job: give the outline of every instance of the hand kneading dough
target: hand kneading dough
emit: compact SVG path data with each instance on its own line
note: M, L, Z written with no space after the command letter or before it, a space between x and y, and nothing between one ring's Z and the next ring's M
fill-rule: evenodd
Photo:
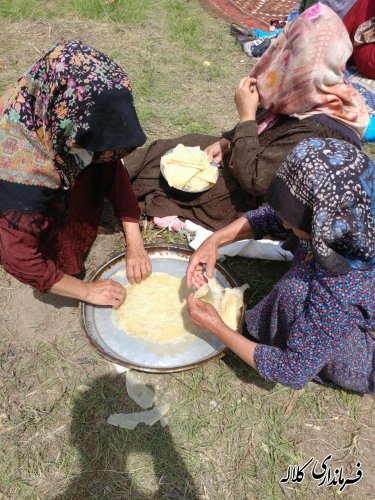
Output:
M182 143L175 147L173 151L165 155L161 159L161 171L170 186L179 189L184 189L193 192L202 191L211 187L216 183L218 176L218 169L210 164L208 157L199 147L185 147Z
M185 336L192 334L198 334L199 329L190 322L186 301L189 291L186 286L186 278L178 278L165 273L154 273L139 284L126 286L126 299L120 307L112 312L112 320L117 327L130 335L157 342L178 342Z
M223 288L216 278L208 279L207 283L196 291L194 297L202 300L213 305L226 325L234 330L238 330L238 323L243 305L243 297L244 291L250 287L246 284L240 287L234 288Z

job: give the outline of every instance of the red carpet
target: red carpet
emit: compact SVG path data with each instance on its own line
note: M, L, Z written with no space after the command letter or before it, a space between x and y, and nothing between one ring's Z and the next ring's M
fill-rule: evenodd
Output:
M296 2L295 0L201 0L204 7L208 8L214 13L230 22L235 22L241 25L246 25L250 28L257 28L269 31L269 20L274 19L285 20L287 16L291 11Z

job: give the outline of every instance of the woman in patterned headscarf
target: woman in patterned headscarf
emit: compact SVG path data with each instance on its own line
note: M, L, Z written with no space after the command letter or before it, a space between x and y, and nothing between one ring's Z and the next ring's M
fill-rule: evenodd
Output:
M317 3L286 26L251 70L250 76L242 79L238 86L235 98L240 121L232 131L224 133L221 139L207 148L207 153L218 162L231 151L231 169L237 181L246 192L263 197L276 173L290 151L302 140L312 137L332 137L349 141L361 148L361 142L369 122L369 116L365 105L359 93L345 77L344 70L353 49L347 30L337 14L327 6ZM258 105L263 111L257 113Z
M52 48L11 87L0 100L0 257L5 270L21 281L42 292L51 292L97 304L117 306L124 301L125 291L119 284L109 280L95 283L86 283L76 278L83 271L83 259L95 239L105 196L113 202L116 214L122 222L127 242L126 262L129 281L139 281L151 272L150 261L144 249L139 229L140 212L129 179L120 159L146 141L135 110L129 80L121 68L102 53L78 41L72 41Z
M291 269L258 305L246 312L247 331L257 342L246 338L226 326L211 306L189 297L191 319L210 331L268 380L299 389L312 380L364 393L375 393L375 302L375 164L355 147L347 142L334 139L311 139L302 142L295 147L279 170L266 195L270 206L247 213L239 220L214 234L193 255L187 272L188 284L202 285L203 281L201 270L203 264L207 264L207 276L212 277L218 246L247 237L259 239L268 234L278 234L289 229L289 237L285 244L295 255Z

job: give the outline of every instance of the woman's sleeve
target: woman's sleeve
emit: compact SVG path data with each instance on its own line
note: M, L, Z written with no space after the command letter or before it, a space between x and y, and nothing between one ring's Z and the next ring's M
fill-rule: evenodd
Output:
M290 118L290 126L281 126L277 129L277 123L275 128L264 133L274 134L272 141L267 144L267 146L262 146L259 140L256 121L248 121L237 124L232 144L232 167L233 174L240 186L247 192L253 195L263 197L267 190L278 169L284 161L291 150L302 140L314 136L314 131L304 121L298 122Z
M268 381L277 382L293 388L299 389L314 378L324 366L344 348L348 345L348 340L358 327L352 320L346 304L338 298L337 294L330 287L330 280L336 279L332 277L326 280L316 278L311 285L308 305L299 319L295 321L288 333L288 341L285 349L261 344L257 345L254 354L255 364L261 376Z
M109 194L109 198L113 205L117 217L124 222L139 222L141 213L134 191L132 187L129 175L126 170L121 161L117 161L116 170L113 183Z
M257 129L257 125L256 121L247 121L238 124L236 128L232 143L232 167L233 173L237 181L245 191L257 196L264 196L271 180L278 169L277 158L274 158L274 164L268 164L267 160L263 158L265 152L260 144Z
M269 206L264 206L254 210L252 210L245 213L243 215L248 221L252 229L254 236L255 240L261 239L267 235L281 236L286 234L286 230L283 227L280 220L277 216L274 210Z
M63 278L64 272L56 267L55 263L51 260L43 257L39 249L39 239L40 231L35 225L31 228L26 216L22 216L20 220L17 224L17 229L12 228L4 217L0 219L0 257L5 271L13 276L20 281L34 288L40 292L46 292L51 289L54 284ZM42 223L42 216L40 216L39 225Z
M234 137L237 125L234 128L228 131L226 131L222 132L221 137L226 139L232 142Z

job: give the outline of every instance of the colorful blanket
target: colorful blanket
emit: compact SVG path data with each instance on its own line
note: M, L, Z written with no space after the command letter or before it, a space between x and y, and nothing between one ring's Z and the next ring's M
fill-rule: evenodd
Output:
M353 85L359 92L365 102L368 111L370 116L370 122L365 135L364 140L366 142L375 142L375 80L366 78L359 73L355 67L348 67L346 72L346 76Z
M249 28L257 28L265 30L269 30L269 26L271 19L287 20L286 18L292 10L297 0L208 0L202 0L203 7L209 7L211 11L230 22L235 22L241 25L245 25Z
M348 67L346 72L346 76L356 89L358 90L366 104L370 116L375 116L375 80L366 78L359 73L355 67Z

